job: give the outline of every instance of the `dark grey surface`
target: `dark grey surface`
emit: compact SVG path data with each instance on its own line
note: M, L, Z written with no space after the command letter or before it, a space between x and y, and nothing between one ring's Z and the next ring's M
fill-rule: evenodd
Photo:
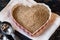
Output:
M0 11L8 4L10 0L0 0Z

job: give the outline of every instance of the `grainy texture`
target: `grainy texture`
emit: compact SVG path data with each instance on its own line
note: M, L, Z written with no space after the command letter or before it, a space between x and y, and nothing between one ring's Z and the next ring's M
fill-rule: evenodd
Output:
M56 18L57 16L58 18L58 15L54 13L52 13L51 18L46 25L42 28L35 34L32 36L38 36L44 33L46 29L50 28L51 26L54 22Z
M21 25L26 29L32 33L33 33L37 30L45 23L46 23L46 22L49 18L49 12L47 8L45 6L41 5L35 5L31 7L26 6L22 5L19 6L14 9L12 15L13 13L13 16L17 22Z

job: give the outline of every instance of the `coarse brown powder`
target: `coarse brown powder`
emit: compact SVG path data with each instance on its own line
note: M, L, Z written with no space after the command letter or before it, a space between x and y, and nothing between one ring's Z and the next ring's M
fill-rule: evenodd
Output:
M37 30L44 24L46 23L46 22L49 18L49 11L45 6L41 5L35 5L31 7L26 6L22 5L17 6L13 11L12 14L15 20L26 29L32 33L33 33Z

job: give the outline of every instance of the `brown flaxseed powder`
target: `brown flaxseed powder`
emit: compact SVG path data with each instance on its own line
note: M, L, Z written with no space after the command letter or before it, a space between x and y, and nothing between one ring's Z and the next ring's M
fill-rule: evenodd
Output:
M49 18L49 12L47 8L45 6L41 5L35 5L31 7L26 6L22 5L21 5L17 7L13 10L13 16L17 22L21 25L26 29L32 33L39 29L42 25L46 23L46 22Z

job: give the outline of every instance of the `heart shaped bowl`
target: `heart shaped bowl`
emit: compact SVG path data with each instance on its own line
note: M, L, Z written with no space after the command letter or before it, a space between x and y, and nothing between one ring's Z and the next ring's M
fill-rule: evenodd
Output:
M49 21L51 17L51 9L49 8L50 7L43 3L39 3L29 2L28 3L24 4L26 3L21 3L23 4L18 3L12 7L12 9L10 11L10 15L12 20L15 24L16 25L25 32L31 36L33 36L33 37L41 35L49 26L48 25ZM35 31L32 33L20 24L19 24L13 16L13 12L15 9L16 8L21 5L28 6L28 7L32 7L34 5L41 5L39 6L43 5L45 8L46 6L46 8L48 11L49 16L46 22ZM24 15L24 14L23 13L23 15ZM43 16L42 15L42 17L43 17ZM45 19L44 18L44 20L45 20Z

